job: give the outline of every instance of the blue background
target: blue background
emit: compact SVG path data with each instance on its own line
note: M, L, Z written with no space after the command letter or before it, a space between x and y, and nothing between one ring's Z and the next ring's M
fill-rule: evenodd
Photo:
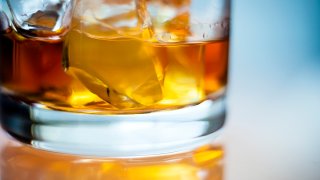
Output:
M228 118L223 137L226 150L226 179L237 180L302 180L320 180L320 174L320 35L320 0L232 0L232 37L228 99Z

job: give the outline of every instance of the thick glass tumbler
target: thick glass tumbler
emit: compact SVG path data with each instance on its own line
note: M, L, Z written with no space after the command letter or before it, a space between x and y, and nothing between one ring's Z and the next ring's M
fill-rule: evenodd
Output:
M2 122L4 128L13 135L30 143L35 147L58 152L107 156L143 156L186 151L207 143L217 135L217 130L221 128L225 119L225 92L227 81L229 37L229 0L110 0L42 1L37 2L41 6L35 6L33 1L7 1L9 15L1 14L1 42L1 60L3 117ZM18 119L16 111L21 113Z

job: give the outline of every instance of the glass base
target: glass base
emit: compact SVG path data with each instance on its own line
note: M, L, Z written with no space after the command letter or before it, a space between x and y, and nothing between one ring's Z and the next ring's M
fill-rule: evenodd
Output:
M80 113L66 112L53 110L37 104L28 105L14 100L7 96L1 95L2 116L1 119L3 128L13 136L21 141L31 144L35 148L56 152L83 155L111 157L128 157L149 156L175 153L192 150L213 140L218 134L225 121L225 99L223 95L213 100L208 100L196 105L175 110L154 112L143 114L107 115L84 114Z

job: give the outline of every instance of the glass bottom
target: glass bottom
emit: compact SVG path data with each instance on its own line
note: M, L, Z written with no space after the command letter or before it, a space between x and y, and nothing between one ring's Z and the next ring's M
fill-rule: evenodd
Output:
M128 157L153 156L188 151L209 143L219 134L219 130L224 124L226 112L225 109L225 99L224 94L212 100L207 100L197 105L185 107L180 109L154 112L142 114L107 115L87 114L59 111L50 109L38 104L28 105L14 100L6 95L1 95L2 111L2 115L1 120L3 128L9 133L20 141L25 142L36 148L55 152L79 155L84 155L110 157Z

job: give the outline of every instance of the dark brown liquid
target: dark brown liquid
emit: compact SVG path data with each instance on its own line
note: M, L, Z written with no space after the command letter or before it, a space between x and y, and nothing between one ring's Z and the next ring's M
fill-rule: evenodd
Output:
M65 72L62 62L63 40L42 40L31 38L25 38L13 31L4 35L0 35L1 67L1 75L2 87L8 92L23 99L34 102L42 103L52 108L75 111L86 109L108 111L113 111L118 109L127 110L154 110L179 107L203 101L211 94L216 92L225 87L227 79L228 47L228 39L209 42L166 44L152 43L134 39L125 39L103 40L91 38L73 31L69 33L68 39L69 43L65 44L67 60L66 62L69 71Z
M52 100L66 97L68 93L67 87L71 80L71 78L66 74L64 72L62 64L62 41L44 41L28 39L20 36L12 32L12 33L4 35L0 35L1 65L1 76L2 86L11 92L17 95L39 100Z

